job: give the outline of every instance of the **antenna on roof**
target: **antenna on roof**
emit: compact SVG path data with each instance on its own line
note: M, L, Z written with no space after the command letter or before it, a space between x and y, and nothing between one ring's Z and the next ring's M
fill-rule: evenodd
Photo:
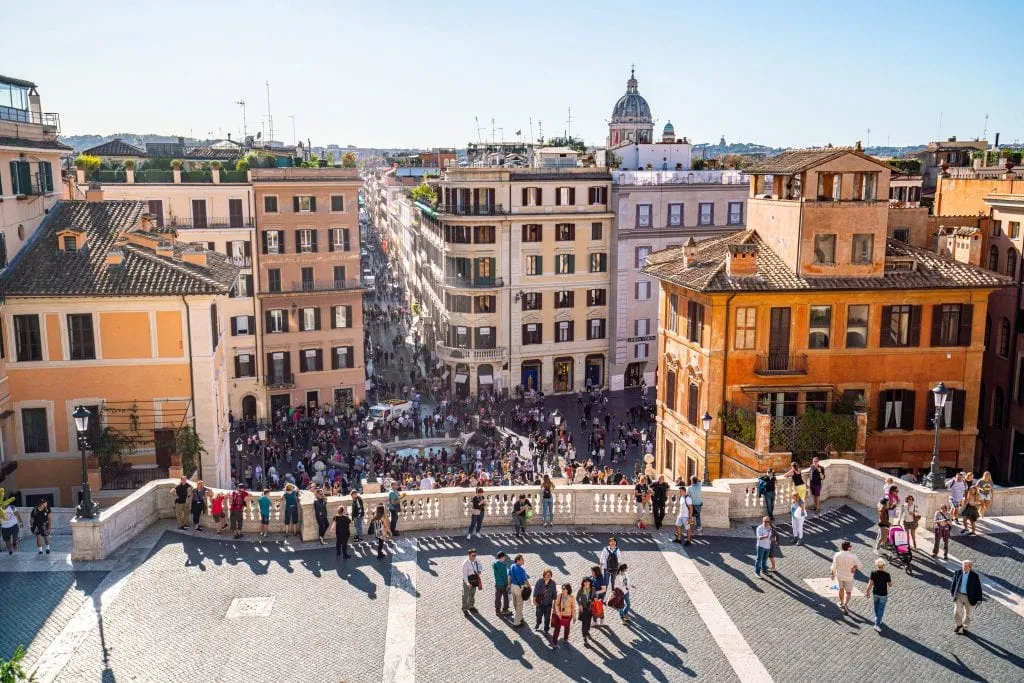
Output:
M534 140L534 139L532 117L529 118L530 130L530 138L531 144Z
M571 138L571 128L572 118L571 107L572 106L568 107L567 130L567 138Z
M273 141L274 137L273 122L271 111L269 80L266 81L267 101L267 114L269 134L269 139Z
M476 130L478 137L478 144L482 144L482 134L481 136L482 129L479 124L478 116L475 116L474 118L476 126Z
M984 141L987 135L987 124L989 117L990 116L986 113L984 117L984 124L983 133L981 139Z
M236 101L236 104L240 105L242 110L243 122L243 142L247 136L247 129L246 112L245 108L246 104L245 99Z

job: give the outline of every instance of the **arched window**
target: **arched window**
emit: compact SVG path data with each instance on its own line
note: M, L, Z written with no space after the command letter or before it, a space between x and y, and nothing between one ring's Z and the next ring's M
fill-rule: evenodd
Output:
M1003 427L1003 417L1004 395L1003 389L999 387L996 387L993 392L992 409L991 420L992 426L999 428Z
M988 265L988 269L994 272L998 272L999 268L999 249L997 245L992 245L990 249L989 261Z
M1004 317L1001 322L1000 326L998 342L997 353L1000 357L1006 358L1009 356L1010 336L1010 324L1009 319Z
M1017 253L1015 248L1011 247L1007 255L1006 272L1005 270L1006 275L1012 278L1016 279L1016 271L1018 258Z

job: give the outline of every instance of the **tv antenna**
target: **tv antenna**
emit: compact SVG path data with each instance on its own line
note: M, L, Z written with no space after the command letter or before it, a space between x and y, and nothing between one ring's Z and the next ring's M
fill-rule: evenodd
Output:
M987 134L987 124L989 117L990 116L986 113L984 117L984 124L983 133L981 139L985 141Z
M568 107L567 130L567 139L571 139L571 128L572 118L571 107L572 106Z
M476 131L478 136L478 144L482 144L482 128L479 124L479 120L478 115L474 117L476 127Z
M247 134L246 108L246 103L244 99L236 101L236 104L241 106L243 119L243 144Z
M269 135L269 139L272 140L274 139L274 134L273 121L271 111L271 104L270 95L269 80L266 81L267 101L267 116Z

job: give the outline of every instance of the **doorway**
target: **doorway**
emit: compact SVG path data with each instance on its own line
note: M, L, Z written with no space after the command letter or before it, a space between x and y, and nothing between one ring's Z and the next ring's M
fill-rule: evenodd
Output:
M521 383L524 391L540 391L542 375L541 366L541 362L537 360L531 360L522 362L521 371Z
M155 458L157 466L162 469L166 469L170 467L171 461L171 456L175 449L175 432L171 429L156 429L154 432L154 442Z
M339 413L353 405L353 388L336 388L334 391L334 404L335 414L341 414Z
M306 392L306 403L307 411L310 413L316 409L319 404L319 399L318 401L319 394L318 390L311 390Z
M791 310L787 307L772 307L770 315L770 325L769 348L768 369L774 371L786 371L789 367L790 330L791 322Z
M627 367L624 380L625 387L638 387L643 379L646 362L647 361L630 363Z
M290 406L290 394L281 394L271 395L270 399L271 421L276 422L280 419L286 419L288 416L288 410Z
M1012 460L1009 485L1012 486L1018 486L1024 484L1024 433L1015 431L1014 434L1012 452L1011 454Z
M599 354L588 355L585 360L585 379L587 388L602 386L603 382L604 356Z
M249 395L242 398L242 417L243 421L256 421L257 404L256 397Z
M554 359L554 382L553 390L556 392L569 392L573 390L574 383L573 373L574 359L570 357L563 357Z
M243 204L241 199L229 199L229 227L243 227Z

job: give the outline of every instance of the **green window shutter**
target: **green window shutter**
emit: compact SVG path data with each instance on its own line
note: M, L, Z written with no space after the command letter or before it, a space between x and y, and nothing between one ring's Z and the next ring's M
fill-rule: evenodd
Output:
M52 192L53 190L52 166L50 162L40 162L41 176L41 180L45 180L45 185L44 190L47 192Z
M19 190L20 181L19 176L19 162L15 161L10 161L10 167L12 183L12 194L16 195L20 193Z

